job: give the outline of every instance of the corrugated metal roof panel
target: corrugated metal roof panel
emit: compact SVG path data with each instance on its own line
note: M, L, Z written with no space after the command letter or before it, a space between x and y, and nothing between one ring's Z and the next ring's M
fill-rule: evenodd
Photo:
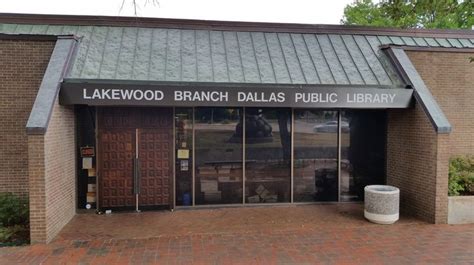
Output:
M224 40L226 45L227 55L229 74L229 78L230 82L236 83L240 83L245 82L241 56L240 55L240 50L237 38L236 32L224 32Z
M336 84L350 84L348 77L341 64L332 45L331 44L327 35L316 35L318 42L321 47L322 54L326 61L335 80Z
M75 76L80 77L88 51L89 47L95 44L90 44L91 41L90 38L93 28L92 26L87 26L85 27L79 27L77 32L76 34L82 38L81 41L77 54L75 59L73 68L70 74L70 76Z
M272 64L268 50L265 38L264 33L258 32L252 32L251 35L255 51L255 55L258 66L260 76L263 83L275 83L275 76Z
M49 25L48 30L47 28L46 34L51 35L58 35L62 34L62 33L64 26L65 25Z
M436 41L443 47L448 48L452 47L450 43L444 38L435 38Z
M323 55L321 47L318 42L316 36L313 34L303 34L303 38L307 47L313 63L316 69L321 84L335 84L335 80L327 61Z
M417 45L413 39L414 38L408 37L401 37L403 41L406 45Z
M262 83L295 84L354 84L402 86L402 81L384 53L379 49L380 45L389 44L428 47L474 48L474 39L469 39L417 37L377 36L341 34L282 33L222 31L100 26L0 24L0 32L10 34L27 34L76 35L82 39L69 78L98 79L112 79L203 82Z
M391 44L400 45L406 45L406 44L401 37L393 36L389 36L390 41L391 39Z
M309 54L307 46L303 37L301 34L291 34L292 41L294 46L303 72L307 83L316 84L320 84L319 75L316 70L315 65L310 54Z
M132 79L132 73L134 64L135 52L136 41L138 32L138 28L125 28L123 34L120 47L118 61L115 74L114 75L114 79Z
M101 60L102 62L97 74L98 79L114 79L119 56L123 33L123 28L112 27L108 27L107 44L103 50L102 58Z
M292 82L292 83L297 84L306 84L307 82L305 77L303 73L301 64L296 54L295 47L291 38L290 34L286 33L278 33L280 43L284 56L287 68L288 68Z
M165 68L167 52L167 40L168 34L167 36L168 31L163 29L153 29L151 44L150 65L150 69L148 75L148 80L152 80L163 81L165 80Z
M181 54L182 60L182 80L185 81L193 82L197 81L197 70L196 53L195 32L191 30L183 30L182 33L182 50Z
M393 65L389 60L387 56L379 49L379 46L382 45L379 38L375 36L365 36L365 38L371 46L373 53L368 52L366 56L368 58L375 56L380 64L380 67L374 68L374 72L379 74L377 75L382 78L378 80L383 80L384 84L393 84L397 86L401 86L402 82L398 74ZM372 65L377 65L377 61L374 61ZM356 40L363 37L355 36ZM386 75L388 76L384 76L384 72ZM372 54L373 56L369 55Z
M458 48L462 48L463 47L461 43L456 39L449 38L447 39L450 44L454 47Z
M473 48L474 47L474 43L473 45L468 39L459 39L460 43L464 46L463 47L469 48Z
M413 38L413 39L415 42L414 46L418 46L425 47L429 46L427 42L422 38L416 37Z
M14 33L17 34L30 34L31 30L33 26L34 25L31 25L19 24L15 29ZM50 34L53 35L55 34Z
M272 65L276 80L277 83L285 83L289 84L293 83L283 53L277 33L265 33L265 37L267 42L268 47L268 51L270 55L270 60L272 61Z
M142 28L138 30L137 43L135 51L135 55L133 71L132 75L134 80L147 80L148 76L150 63L151 41L150 41L152 37L153 29L147 28Z
M375 77L378 83L382 85L391 85L392 83L390 78L385 70L383 65L381 64L376 52L374 52L378 50L378 45L376 50L373 49L369 41L370 40L363 36L355 36L353 37L363 56ZM383 53L381 56L385 56Z
M34 25L31 30L30 33L31 34L46 34L48 27L47 25Z
M104 27L96 27L91 36L91 40L96 45L90 45L88 51L84 60L83 66L81 69L80 75L84 78L95 79L99 77L99 71L95 70L100 68L102 62L102 58L103 52L107 42L106 41L108 30L108 28Z
M166 58L165 67L165 81L181 81L181 65L182 67L181 60L181 37L180 30L172 29L168 31L167 54ZM213 57L212 51L210 55L212 61ZM210 38L210 34L208 32L207 36ZM210 70L214 73L214 68Z
M424 39L428 44L431 47L438 47L441 45L433 38L424 38Z
M340 35L329 35L329 40L339 60L348 79L351 84L364 84L361 74L355 63L353 58L352 58L342 40Z
M211 54L214 76L214 82L229 82L229 78L226 54L223 35L221 31L210 31L210 36Z

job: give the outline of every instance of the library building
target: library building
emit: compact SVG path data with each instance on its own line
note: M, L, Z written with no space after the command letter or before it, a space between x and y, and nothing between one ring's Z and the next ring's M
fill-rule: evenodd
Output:
M409 30L352 26L260 23L144 18L16 14L0 14L0 180L0 192L10 192L30 198L31 242L50 242L78 211L102 212L109 211L181 210L190 208L322 203L356 203L364 200L364 186L372 184L388 184L400 188L400 211L432 223L446 223L448 207L448 163L452 156L474 153L474 52L474 30Z

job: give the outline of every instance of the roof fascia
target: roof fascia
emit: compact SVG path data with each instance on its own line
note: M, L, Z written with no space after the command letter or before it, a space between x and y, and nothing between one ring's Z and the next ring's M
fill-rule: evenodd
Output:
M402 48L398 47L390 47L385 48L384 50L392 61L400 75L408 85L410 83L414 90L414 96L416 100L421 106L423 110L427 115L432 125L438 134L450 134L452 127L447 118L421 77L412 63L408 56Z
M35 24L66 25L111 26L136 27L145 27L187 29L219 30L240 31L276 32L295 33L343 34L369 35L407 36L417 37L474 38L474 31L470 30L451 30L429 29L406 29L344 25L296 24L298 23L277 23L226 21L179 19L157 18L127 17L99 16L57 15L28 14L0 13L0 23Z
M56 101L63 78L68 71L72 56L73 57L77 42L77 39L73 37L59 37L57 40L41 83L39 88L38 93L29 116L26 127L26 133L29 135L42 135L46 133L52 114L54 105Z

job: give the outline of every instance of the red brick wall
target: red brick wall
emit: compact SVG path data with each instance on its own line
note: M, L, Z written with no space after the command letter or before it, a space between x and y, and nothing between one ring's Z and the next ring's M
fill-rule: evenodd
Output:
M51 119L44 139L46 188L46 217L47 221L46 240L48 242L54 238L57 234L71 219L75 215L77 195L76 194L76 162L75 129L74 108L71 106L60 106L57 99L56 101Z
M474 104L470 103L474 97L474 65L469 63L468 56L474 56L474 53L431 52L407 51L409 57L454 128L451 134L437 134L426 115L418 104L413 109L403 110L390 110L388 118L387 154L387 183L401 188L401 207L403 212L412 214L432 223L447 223L448 162L450 157L459 154L474 154Z
M55 42L51 41L13 40L0 40L0 158L0 192L13 192L17 194L24 195L28 195L28 147L25 127L42 78L52 52Z
M39 242L46 242L46 201L45 170L44 135L30 135L28 138L28 160L29 182L30 216L30 237L32 243Z
M47 131L45 135L28 135L29 159L30 195L30 223L31 229L30 234L32 243L43 242L50 242L71 219L75 215L76 209L76 165L75 142L75 129L74 108L69 106L60 106L57 99L56 101Z
M470 63L469 57L474 57L474 52L470 53L436 52L418 52L408 51L407 53L418 72L421 76L450 122L453 127L453 129L449 137L449 148L445 150L451 155L468 154L474 154L474 62Z

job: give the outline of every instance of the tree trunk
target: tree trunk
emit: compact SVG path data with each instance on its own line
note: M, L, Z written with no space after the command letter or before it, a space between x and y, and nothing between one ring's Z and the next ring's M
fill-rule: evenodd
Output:
M290 161L291 157L291 135L289 130L288 129L288 121L290 120L289 113L287 110L280 110L277 112L278 118L278 120L280 135L281 142L283 150L283 159L286 161Z

